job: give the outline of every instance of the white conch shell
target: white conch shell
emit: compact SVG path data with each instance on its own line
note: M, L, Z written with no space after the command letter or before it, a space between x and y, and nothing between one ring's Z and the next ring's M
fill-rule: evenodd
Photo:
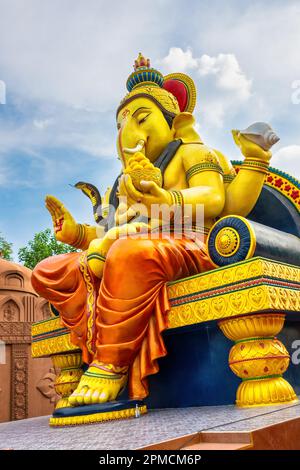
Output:
M134 154L138 152L142 151L143 147L144 149L145 142L144 140L140 140L136 146L137 147L131 148L124 148L122 149L124 153L130 154Z
M268 151L273 145L277 143L280 139L269 124L262 122L257 122L242 130L238 132L249 140L257 144L265 150Z

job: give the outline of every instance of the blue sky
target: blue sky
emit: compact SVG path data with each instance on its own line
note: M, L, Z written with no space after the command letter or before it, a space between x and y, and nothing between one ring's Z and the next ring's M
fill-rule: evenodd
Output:
M15 251L33 237L35 232L51 226L50 217L44 206L44 196L49 193L55 195L63 201L78 221L92 223L92 212L88 199L69 185L81 180L93 182L103 193L120 171L115 148L115 111L125 92L125 83L139 50L151 58L152 65L166 73L182 71L192 76L198 87L198 105L195 113L199 131L207 144L219 149L233 159L239 158L239 153L232 141L230 132L232 128L242 129L255 121L268 121L282 138L275 148L272 165L300 177L300 104L293 103L293 84L300 87L300 1L194 0L133 0L119 1L88 0L0 0L0 79L6 83L6 104L0 104L0 230L9 241L13 242Z

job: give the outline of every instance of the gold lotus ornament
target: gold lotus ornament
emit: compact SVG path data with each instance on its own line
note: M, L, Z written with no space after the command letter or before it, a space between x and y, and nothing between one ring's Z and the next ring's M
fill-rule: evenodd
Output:
M124 174L128 174L131 178L134 186L138 190L143 192L143 188L140 183L143 181L152 181L156 183L160 187L162 187L162 177L161 170L153 165L142 153L138 153L133 156L129 158L126 169L124 170Z

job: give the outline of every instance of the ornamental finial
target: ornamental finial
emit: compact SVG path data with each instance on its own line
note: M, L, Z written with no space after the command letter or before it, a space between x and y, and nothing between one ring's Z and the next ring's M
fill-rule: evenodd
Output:
M140 68L143 67L151 68L150 67L150 59L146 59L142 54L141 52L140 52L137 59L135 61L134 66L133 66L135 71Z
M151 87L155 86L162 87L163 83L163 75L158 71L150 67L150 59L147 58L140 52L137 58L134 62L134 70L128 78L126 85L129 92L130 92L137 87L141 87L146 85Z

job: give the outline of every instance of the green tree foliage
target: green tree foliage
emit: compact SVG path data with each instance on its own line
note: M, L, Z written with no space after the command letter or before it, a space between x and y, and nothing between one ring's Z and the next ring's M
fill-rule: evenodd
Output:
M12 261L12 255L13 251L12 247L12 243L7 242L0 232L0 257L9 261Z
M30 240L26 246L19 249L18 254L19 261L25 266L32 269L42 260L48 257L55 255L72 252L76 252L76 249L66 244L57 241L54 235L52 234L50 229L46 229L42 231L35 234L33 240Z

